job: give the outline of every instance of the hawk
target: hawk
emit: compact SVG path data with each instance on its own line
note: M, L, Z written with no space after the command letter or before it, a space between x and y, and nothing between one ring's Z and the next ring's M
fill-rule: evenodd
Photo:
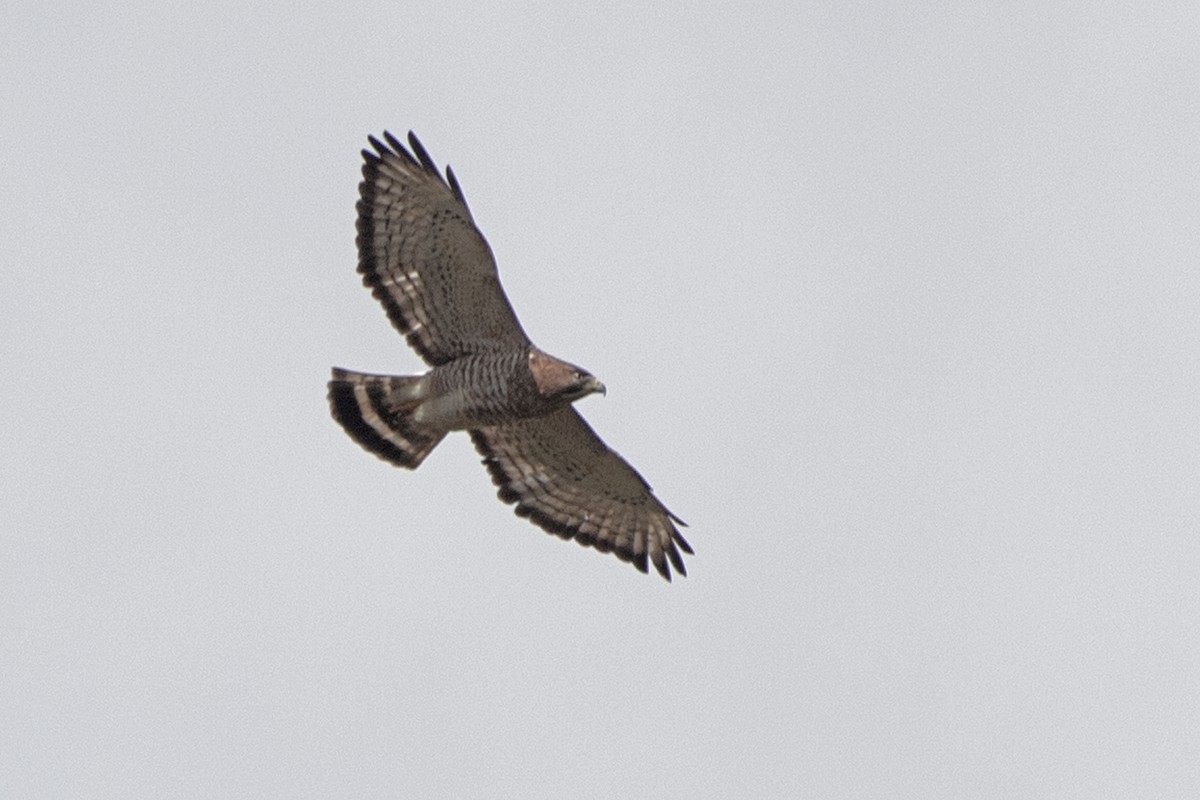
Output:
M608 448L573 407L574 401L606 389L596 377L537 348L525 334L502 288L491 249L475 225L459 183L449 166L443 175L413 133L407 135L411 151L385 131L384 142L368 137L373 151L364 149L357 224L358 271L397 329L432 369L419 376L387 376L334 368L327 392L332 415L354 441L382 460L415 470L449 431L466 430L498 488L499 498L546 531L617 556L646 574L649 562L669 582L673 570L687 575L680 551L694 553L675 525L685 525L656 498L647 482L619 454Z

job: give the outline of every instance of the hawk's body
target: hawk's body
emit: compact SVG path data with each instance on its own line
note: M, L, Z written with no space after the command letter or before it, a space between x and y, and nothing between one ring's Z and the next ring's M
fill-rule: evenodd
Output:
M586 371L541 352L525 335L500 285L491 250L475 226L453 172L447 168L445 180L413 134L408 135L415 157L386 132L387 146L371 137L375 152L365 150L358 223L359 271L396 326L433 369L421 376L382 376L335 369L328 389L332 413L349 435L365 448L396 465L415 469L450 430L467 430L499 489L500 498L547 530L632 562L644 572L649 560L669 581L672 567L686 575L679 549L692 552L674 524L682 523L655 498L648 485L619 455L607 448L570 404L605 387Z

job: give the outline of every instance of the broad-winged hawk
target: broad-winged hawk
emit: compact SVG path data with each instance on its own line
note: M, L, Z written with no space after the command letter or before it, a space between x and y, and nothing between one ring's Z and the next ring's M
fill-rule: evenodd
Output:
M607 447L571 405L581 397L604 390L603 384L585 370L546 354L529 341L501 287L491 249L476 226L452 169L443 176L417 138L409 132L410 151L385 131L385 143L369 136L374 151L365 150L357 213L359 272L394 324L432 369L420 377L375 375L334 368L328 387L332 414L350 436L364 448L390 463L414 470L450 430L467 430L506 503L516 503L515 511L550 532L633 563L643 573L650 563L669 581L672 569L687 574L679 551L693 552L674 524L684 524L655 497L646 481L619 455Z

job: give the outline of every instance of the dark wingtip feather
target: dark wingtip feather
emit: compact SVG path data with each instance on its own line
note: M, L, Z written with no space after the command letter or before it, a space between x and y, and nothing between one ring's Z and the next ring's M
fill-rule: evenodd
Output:
M660 550L653 553L651 560L657 572L668 581L671 581L671 576L670 569L667 564L663 554ZM644 553L641 560L645 561L645 555Z
M390 150L397 153L402 152L406 152L405 148L401 142L389 131L385 130L383 134L385 140L388 144Z
M690 545L682 535L676 530L672 532L672 538L679 546L682 550L690 555L694 555L694 551Z
M425 168L432 173L440 176L437 166L424 147L414 133L410 130L408 134L408 141L416 157Z
M666 553L676 571L681 575L686 577L687 573L685 565L677 549L672 545L666 548Z
M451 167L447 164L446 171L446 175L449 185L457 200L467 207L465 196L457 179Z

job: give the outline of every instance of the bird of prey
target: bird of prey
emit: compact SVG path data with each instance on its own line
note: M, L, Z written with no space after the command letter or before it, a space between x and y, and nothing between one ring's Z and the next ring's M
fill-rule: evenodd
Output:
M364 149L357 224L358 271L400 333L432 369L420 376L377 375L334 368L327 392L332 414L352 439L380 459L415 470L449 431L467 430L499 490L499 498L546 531L614 555L648 573L648 562L669 582L673 570L687 575L680 551L694 553L675 525L685 524L656 498L647 482L619 455L607 447L571 404L589 394L606 392L603 384L586 370L542 352L525 334L502 288L491 249L476 226L452 169L442 174L414 134L408 133L410 150L385 131L383 142L369 136L372 151Z

